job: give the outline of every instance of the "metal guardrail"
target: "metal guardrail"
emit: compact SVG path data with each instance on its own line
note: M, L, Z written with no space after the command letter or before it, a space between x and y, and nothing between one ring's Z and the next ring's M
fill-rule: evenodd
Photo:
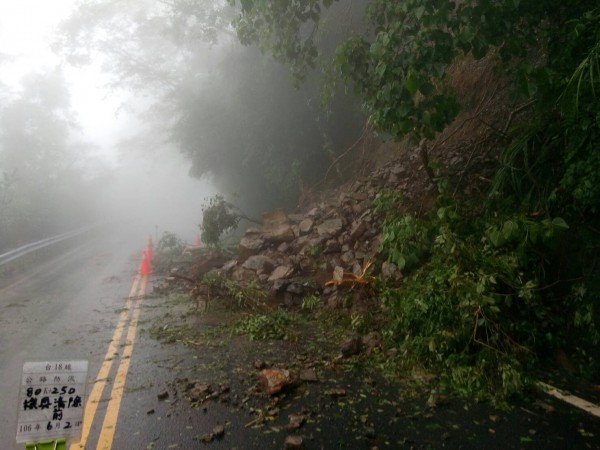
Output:
M61 242L88 232L96 228L102 224L94 224L85 227L55 236L51 237L35 242L26 245L12 250L0 255L0 266L6 264L30 253L52 245Z

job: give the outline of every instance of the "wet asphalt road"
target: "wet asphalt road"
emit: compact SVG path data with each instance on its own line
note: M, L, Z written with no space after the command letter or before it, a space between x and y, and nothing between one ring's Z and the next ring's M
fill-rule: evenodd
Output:
M25 446L15 444L19 387L23 362L69 359L84 359L89 361L87 394L91 392L103 363L112 360L106 386L100 397L85 448L96 449L118 370L127 357L125 331L112 355L107 352L138 271L146 235L106 232L81 242L45 263L23 269L8 282L3 280L0 288L0 449L21 449ZM181 346L165 346L150 337L149 328L165 313L160 300L151 295L139 300L140 316L112 445L115 450L226 448L249 449L283 448L283 434L249 430L243 426L253 417L220 402L208 403L206 408L190 408L186 400L175 397L172 382L175 376L186 376L185 366L206 358L197 349ZM502 424L491 424L488 418L493 417L487 408L475 406L468 414L462 406L443 409L436 413L439 423L404 413L380 431L392 439L381 448L412 448L409 440L401 447L393 442L405 442L408 435L417 444L414 448L536 448L534 439L526 439L530 430L537 429L539 433L554 433L567 436L545 448L600 448L600 421L548 399L558 410L549 417L527 404L506 415ZM346 445L355 439L348 426L351 418L345 418L333 403L331 412L323 422L308 426L302 433L315 435L306 448L372 448L364 437L356 446ZM226 439L208 444L203 443L198 439L219 424L226 426ZM466 441L464 433L469 425L474 436L485 436L484 440ZM151 275L145 292L151 294L153 279ZM308 397L308 409L315 408L315 402ZM282 414L280 427L284 427L288 416ZM443 433L452 436L447 442L440 437ZM332 442L347 442L342 446L331 446ZM457 432L452 427L457 423L461 428ZM168 397L160 399L162 393L169 393ZM490 428L496 428L495 435L490 434ZM384 411L383 417L394 415Z
M15 442L18 414L20 382L24 362L36 361L89 360L87 391L88 399L93 388L101 380L97 378L104 362L113 360L92 421L86 420L90 430L84 447L72 440L71 450L112 448L116 450L159 449L177 448L182 449L202 448L199 437L226 421L236 420L225 406L213 405L208 415L206 409L190 409L188 404L173 398L159 399L159 395L167 390L173 379L173 369L182 361L195 361L199 357L186 347L164 347L148 335L150 315L154 321L164 310L155 311L151 299L139 298L140 314L131 358L111 447L103 447L99 443L105 417L119 368L126 359L125 348L129 345L126 334L131 320L131 310L115 352L111 355L107 351L138 274L143 251L146 247L147 235L127 232L111 230L86 238L42 262L17 267L17 273L8 278L0 278L0 450L23 449L24 445ZM258 443L247 442L247 436L232 434L226 448L270 448L269 440L262 437ZM151 294L154 276L150 275L145 293Z
M107 348L119 316L116 312L123 306L139 266L139 260L145 245L144 237L133 238L124 234L118 235L108 230L93 236L87 236L71 246L41 263L24 267L17 266L18 271L12 277L3 279L0 290L0 435L3 449L24 447L15 443L17 420L18 397L23 363L31 361L89 360L88 387L89 391L106 354ZM95 438L92 431L90 442ZM85 448L96 448L90 445Z

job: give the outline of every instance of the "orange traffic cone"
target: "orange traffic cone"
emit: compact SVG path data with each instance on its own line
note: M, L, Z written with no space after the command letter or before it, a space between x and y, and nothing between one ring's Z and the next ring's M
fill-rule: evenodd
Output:
M147 257L146 250L143 254L143 257L140 266L139 273L142 275L148 275L151 273L150 264Z

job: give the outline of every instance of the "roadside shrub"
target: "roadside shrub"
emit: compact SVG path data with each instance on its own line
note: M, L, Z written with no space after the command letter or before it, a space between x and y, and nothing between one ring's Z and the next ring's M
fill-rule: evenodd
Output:
M165 231L159 240L153 255L153 266L156 271L163 272L169 270L174 264L180 258L185 247L185 242L172 232Z
M203 220L200 227L202 239L207 245L214 246L218 245L222 235L227 233L236 229L241 218L240 214L238 214L232 204L226 201L222 195L216 195L213 197L209 198L208 204L203 206Z
M404 367L422 366L441 372L445 380L457 391L501 401L526 387L529 372L540 359L563 347L575 329L587 328L586 335L581 337L588 349L598 343L598 325L594 307L584 298L588 294L582 287L562 297L562 286L555 284L551 264L559 259L560 243L569 238L569 227L562 218L536 219L523 215L481 218L462 216L456 204L440 208L420 226L427 231L431 244L429 255L420 254L419 266L408 266L401 287L383 289L381 299L390 319L389 324L384 333L398 349ZM412 239L418 234L411 219L407 221L405 217L387 226L410 231L406 234ZM401 248L412 249L409 238L409 244Z
M238 321L234 327L234 331L239 334L247 334L250 340L285 340L293 336L290 332L290 325L293 321L291 315L284 311L278 311L270 314L261 314L248 316Z
M257 281L253 280L245 284L238 283L226 276L218 273L210 272L203 276L202 282L209 288L211 296L217 296L226 300L230 300L230 305L234 306L241 309L255 309L262 305L267 295L262 286Z

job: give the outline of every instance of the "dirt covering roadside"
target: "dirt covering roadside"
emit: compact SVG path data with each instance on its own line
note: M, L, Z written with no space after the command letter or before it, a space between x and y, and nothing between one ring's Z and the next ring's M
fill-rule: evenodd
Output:
M187 248L179 263L155 283L156 317L150 327L150 335L167 345L185 346L194 351L194 357L174 366L173 380L161 395L185 398L186 404L212 414L215 405L226 406L233 416L197 439L214 448L239 448L228 439L234 435L247 437L247 448L415 448L600 448L600 425L597 419L537 392L515 401L507 411L449 395L437 376L417 369L399 376L394 362L402 358L381 333L387 312L375 294L377 282L393 288L402 286L403 273L379 253L383 218L373 203L378 196L400 196L402 211L418 217L431 211L438 191L430 177L440 176L453 181L446 189L453 198L472 198L487 189L505 131L512 122L526 119L528 104L508 108L506 87L487 60L475 62L465 61L453 69L464 111L435 141L420 144L388 143L377 146L366 129L364 141L354 146L354 154L345 155L346 161L359 161L355 179L331 191L319 192L303 189L298 211L277 210L264 214L261 228L247 228L233 255L198 247Z
M172 399L172 408L199 409L206 415L219 417L218 424L194 437L200 448L257 449L262 448L347 449L528 448L562 449L567 448L598 448L597 419L540 394L514 404L512 409L505 411L453 397L435 387L434 375L416 371L405 378L388 378L384 369L387 357L379 346L370 352L362 339L356 354L349 344L357 335L347 333L348 323L343 311L320 314L315 311L297 310L277 313L270 327L241 328L254 316L234 305L214 301L206 312L202 306L198 309L185 295L173 294L151 298L146 305L144 330L176 354L183 347L194 356L179 359L172 364L173 379L164 386L155 386L157 402ZM264 377L269 373L281 388L270 392Z

